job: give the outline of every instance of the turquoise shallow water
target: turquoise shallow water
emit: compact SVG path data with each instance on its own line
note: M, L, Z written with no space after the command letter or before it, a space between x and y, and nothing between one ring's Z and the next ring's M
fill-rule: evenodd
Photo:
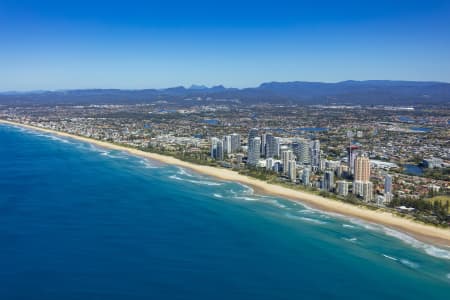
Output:
M0 299L444 299L450 294L450 251L424 244L387 228L323 213L283 199L256 195L247 187L235 183L223 182L178 168L131 156L121 152L102 149L80 142L0 124Z

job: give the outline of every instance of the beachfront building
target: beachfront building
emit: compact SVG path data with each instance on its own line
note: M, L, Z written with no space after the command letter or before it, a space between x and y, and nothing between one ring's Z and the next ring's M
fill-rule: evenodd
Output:
M235 153L238 152L241 147L241 138L240 134L234 133L232 134L231 135L231 153Z
M295 183L297 178L296 161L294 160L289 160L288 163L288 172L289 178L291 182Z
M370 181L370 161L368 157L364 155L361 155L356 157L354 164L354 174L353 193L358 196L363 198L366 201L371 201L373 198L373 185Z
M283 170L283 174L286 175L288 174L289 167L288 162L289 164L289 161L295 160L294 155L292 151L293 150L283 150L281 154L282 158Z
M373 198L373 186L372 182L368 181L368 182L355 181L353 184L353 193L358 196L363 198L366 201L371 201Z
M245 154L239 153L235 155L235 166L236 168L240 168L242 163L243 163L243 159L244 155Z
M310 184L310 169L308 168L304 168L302 174L301 181L302 179L302 184L305 186L309 186Z
M272 170L277 173L280 173L282 169L282 163L279 161L274 161L273 167Z
M210 154L212 158L218 160L223 160L224 158L223 143L224 142L219 139L215 137L211 138L211 149Z
M231 135L227 135L223 137L223 144L224 154L230 154L232 153L231 140Z
M325 171L325 172L323 176L322 183L322 189L329 192L333 191L334 187L334 172L330 170Z
M384 199L383 203L385 204L389 204L392 200L394 196L393 194L388 192L389 193L385 193L384 195Z
M344 180L341 180L336 182L337 186L337 191L338 195L345 196L349 195L348 194L348 192L349 182L348 182Z
M266 159L266 170L272 170L274 166L274 159L271 157L270 157Z
M362 196L364 200L364 201L368 202L373 200L373 186L372 182L368 181L370 182L364 182L362 185Z
M258 137L254 137L249 141L248 154L247 164L250 166L256 166L258 163L261 155L260 154L261 139Z

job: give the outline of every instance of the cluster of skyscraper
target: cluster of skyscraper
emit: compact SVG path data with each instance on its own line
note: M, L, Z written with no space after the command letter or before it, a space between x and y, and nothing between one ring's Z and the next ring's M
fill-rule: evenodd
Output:
M226 155L240 151L241 145L241 135L234 133L233 134L225 136L221 139L215 137L211 138L211 158L218 160L224 160L225 156Z
M269 159L279 158L280 154L281 138L273 136L271 133L265 133L259 136L259 130L254 128L249 131L248 138L248 155L247 164L250 166L256 166L261 158L261 157Z
M262 158L265 158L265 169L274 171L288 177L292 182L296 182L297 178L297 171L298 167L303 167L302 182L309 184L309 178L310 170L317 171L320 167L320 144L319 140L312 141L307 139L301 138L295 140L288 146L282 146L282 141L280 137L276 137L271 133L266 133L259 135L258 129L254 128L249 131L248 140L248 155L247 164L253 167L257 166Z
M368 202L373 200L373 185L370 179L371 166L369 158L360 152L358 146L350 145L348 149L347 164L342 165L339 161L333 161L321 159L320 141L303 138L289 139L282 145L281 137L276 137L271 133L260 134L258 129L254 128L248 132L247 155L247 166L252 168L265 166L266 170L270 170L280 174L296 184L300 172L301 174L299 178L302 184L306 186L314 186L328 192L334 192L342 196L348 196L350 182L345 180L335 180L335 175L342 178L353 178L352 193ZM241 136L237 134L225 135L222 139L211 138L211 157L218 160L224 160L224 155L241 152ZM384 201L389 202L392 198L392 177L386 174L384 185ZM319 171L322 176L319 181L310 182L311 174L319 174ZM243 155L237 155L241 160Z

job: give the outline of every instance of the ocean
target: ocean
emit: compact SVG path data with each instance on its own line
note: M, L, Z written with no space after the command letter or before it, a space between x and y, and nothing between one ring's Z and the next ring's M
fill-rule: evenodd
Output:
M384 227L319 211L283 199L255 194L250 188L236 183L221 181L174 166L167 165L70 139L0 124L0 299L259 299L446 299L450 293L450 251L420 242L406 235Z

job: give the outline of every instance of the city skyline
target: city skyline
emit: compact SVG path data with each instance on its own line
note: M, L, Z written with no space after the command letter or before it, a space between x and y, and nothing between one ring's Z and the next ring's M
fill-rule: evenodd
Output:
M450 81L449 20L450 5L444 1L411 1L406 5L384 1L361 4L355 1L336 2L328 1L320 5L299 1L284 1L275 5L267 1L242 3L232 2L212 4L202 1L185 3L174 1L167 4L145 3L141 1L110 3L104 1L67 3L52 1L2 1L0 3L0 33L3 43L0 53L2 69L0 73L1 91L11 91L98 88L118 88L122 89L161 88L180 85L203 84L210 86L221 84L241 88L269 81L308 81L337 82L347 80L387 79L391 80Z

